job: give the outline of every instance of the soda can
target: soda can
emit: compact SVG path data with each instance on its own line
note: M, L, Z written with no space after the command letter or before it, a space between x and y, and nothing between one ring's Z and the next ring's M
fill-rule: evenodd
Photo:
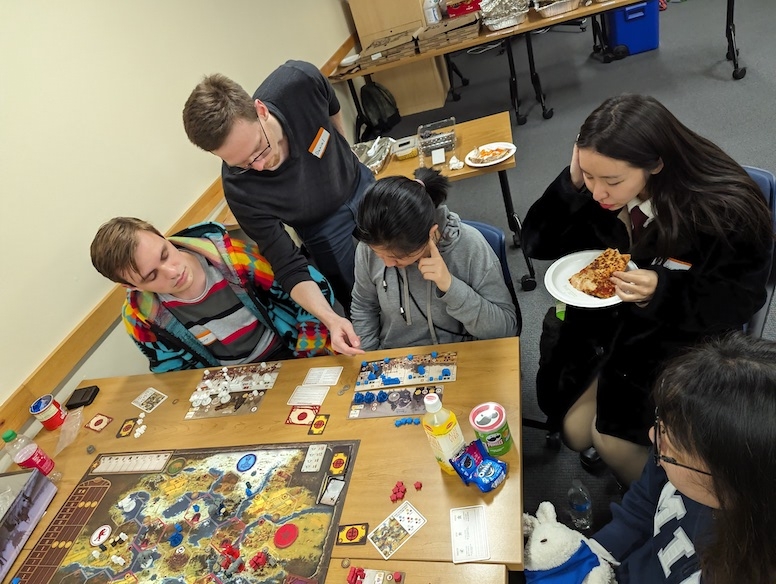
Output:
M30 413L48 430L52 430L62 425L66 417L67 413L51 394L46 394L35 401L29 408Z
M477 436L485 446L490 455L499 456L507 453L511 448L513 441L507 421L505 409L500 404L493 402L487 402L474 407L470 414L469 421Z

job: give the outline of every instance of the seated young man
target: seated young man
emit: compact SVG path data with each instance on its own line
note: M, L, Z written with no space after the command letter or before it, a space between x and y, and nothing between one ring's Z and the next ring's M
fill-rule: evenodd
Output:
M272 268L258 252L255 244L233 239L222 225L210 222L194 225L167 239L149 223L135 218L117 217L104 224L98 231L91 245L91 257L94 267L105 277L126 287L128 292L121 315L128 333L150 362L150 369L154 373L212 366L229 365L325 354L330 346L328 331L319 321L296 304L274 279ZM310 274L330 304L335 301L327 280L313 267L309 267Z

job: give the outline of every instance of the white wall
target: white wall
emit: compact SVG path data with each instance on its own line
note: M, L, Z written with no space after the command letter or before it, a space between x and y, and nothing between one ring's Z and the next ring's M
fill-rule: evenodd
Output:
M266 75L286 59L299 58L321 66L350 35L346 5L340 0L300 0L273 2L266 0L134 0L130 2L79 0L57 3L38 0L0 0L0 175L2 182L3 235L0 250L0 323L0 403L4 402L113 286L92 268L87 247L100 224L115 215L133 215L150 220L164 232L200 196L220 172L219 160L189 144L182 127L181 109L192 88L207 73L222 72L252 91ZM73 376L71 387L86 377L147 372L147 363L119 327ZM352 107L340 87L345 117L352 118Z

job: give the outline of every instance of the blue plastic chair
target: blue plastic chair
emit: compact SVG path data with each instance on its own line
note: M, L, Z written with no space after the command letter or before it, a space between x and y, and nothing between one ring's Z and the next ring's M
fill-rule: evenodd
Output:
M776 266L773 261L776 256L776 242L775 240L772 255L770 273L766 285L767 298L763 306L750 320L744 327L745 332L758 338L762 336L776 284ZM742 166L759 187L771 211L773 227L776 234L776 176L769 171L754 167Z
M516 310L518 337L522 329L522 319L518 299L507 261L505 236L502 230L494 226L476 221L462 220L463 223L475 228L480 232L491 247L501 263L502 275L511 297Z

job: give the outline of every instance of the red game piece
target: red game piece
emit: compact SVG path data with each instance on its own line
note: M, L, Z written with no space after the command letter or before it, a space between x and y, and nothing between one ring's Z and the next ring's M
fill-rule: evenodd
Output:
M394 572L393 574L393 578L394 580L397 584L401 582L402 580L402 573L400 572Z
M402 481L397 481L396 486L399 487L403 487L404 485Z
M298 536L299 532L298 527L292 523L287 523L280 527L275 533L273 541L276 547L280 549L285 549L294 543Z
M223 541L222 544L221 552L225 555L233 559L237 559L240 555L238 549L233 546L229 541Z
M397 497L395 493L392 493L390 496L390 500L393 502L395 502L397 501Z
M255 570L258 570L264 567L267 563L267 556L265 552L258 552L249 562L250 566Z
M416 491L420 491L422 488L422 483L419 481L418 481L414 483L414 488L415 486Z

